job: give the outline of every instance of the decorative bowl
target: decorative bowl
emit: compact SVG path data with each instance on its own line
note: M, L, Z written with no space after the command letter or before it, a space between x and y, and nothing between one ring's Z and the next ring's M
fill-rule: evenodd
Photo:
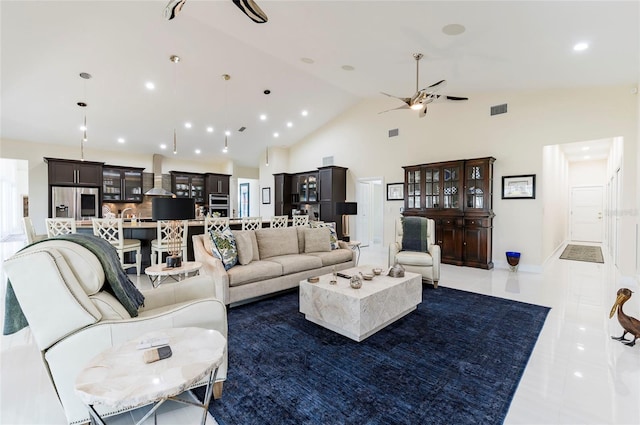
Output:
M382 269L380 268L373 268L372 270L373 274L377 276L378 274L379 276L382 272Z
M360 289L362 286L362 280L359 276L355 275L357 276L352 276L350 280L350 286L355 289Z
M319 277L310 277L306 280L310 283L318 283L319 281Z
M369 274L360 272L361 277L365 280L372 280L374 276L373 274Z

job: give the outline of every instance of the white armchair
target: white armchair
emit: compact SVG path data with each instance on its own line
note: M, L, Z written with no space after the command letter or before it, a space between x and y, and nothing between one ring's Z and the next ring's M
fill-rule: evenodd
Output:
M426 223L426 252L408 251L403 249L403 229L402 218L397 218L395 226L395 241L389 245L389 266L393 265L396 261L404 267L407 271L421 274L423 278L432 282L436 289L440 278L440 269L441 255L440 246L435 244L435 223L433 219L422 218Z
M77 374L91 358L106 349L151 331L179 327L198 327L217 330L226 338L227 334L226 306L217 298L211 276L199 276L182 281L179 285L166 285L143 293L145 300L136 317L131 317L119 301L103 289L105 273L97 257L88 249L69 241L52 239L28 247L5 261L3 266L21 308L28 322L34 339L41 352L43 362L63 408L69 424L89 422L88 411L74 392L74 384ZM215 397L220 398L227 371L227 354L218 372L214 392ZM99 414L107 416L121 412L97 405ZM205 385L204 381L194 386Z

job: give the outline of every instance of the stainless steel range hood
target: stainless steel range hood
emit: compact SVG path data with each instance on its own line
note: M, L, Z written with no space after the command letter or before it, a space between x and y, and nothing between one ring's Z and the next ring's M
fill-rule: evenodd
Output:
M146 196L174 196L174 194L167 190L162 187L162 155L154 154L153 157L153 164L152 169L154 176L154 187L146 192L145 193Z

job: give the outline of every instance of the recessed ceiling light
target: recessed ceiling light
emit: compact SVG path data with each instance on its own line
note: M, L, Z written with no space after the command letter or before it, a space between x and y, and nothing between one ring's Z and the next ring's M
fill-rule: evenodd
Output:
M300 60L305 63L309 64L313 64L314 62L314 60L310 58L306 57L302 57Z
M117 139L118 143L125 143L125 139L121 137Z
M279 137L279 133L278 132L274 132L273 135L274 138L278 138Z
M259 116L260 120L265 121L267 118L266 114L262 114Z
M466 30L466 29L463 25L459 24L448 24L442 28L442 32L447 35L453 36L463 34Z
M588 155L587 155L585 156L584 157L585 160L591 159L592 158Z
M573 48L574 51L583 51L589 48L589 44L585 42L581 42L576 44L575 44Z
M583 377L583 374L581 372L577 371L572 374L576 377L581 378Z
M588 147L582 147L582 151L587 151L591 148Z
M343 65L341 68L346 71L353 71L355 68L353 66L349 65Z
M146 81L145 86L148 90L154 90L155 88L155 84L152 82L147 82Z
M184 126L186 127L184 128L191 128L192 126L193 125L189 122L185 122Z
M293 126L293 123L291 122L287 122L286 125L289 129L290 128Z
M161 143L160 148L164 150L165 148L166 150L167 146L166 144L162 144Z
M308 116L308 111L306 110L302 110L301 115L304 116Z
M207 132L212 133L214 131L213 127L210 126L206 128Z
M201 150L199 149L195 149L195 153L198 154L202 153L201 152Z

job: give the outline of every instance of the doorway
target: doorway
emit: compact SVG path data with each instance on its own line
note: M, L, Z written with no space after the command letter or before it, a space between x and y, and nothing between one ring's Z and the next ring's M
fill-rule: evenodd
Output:
M249 183L240 183L239 186L239 217L250 217L250 198L249 187L250 187Z
M356 219L356 227L355 238L360 241L362 247L374 245L382 245L383 241L383 184L382 178L360 178L356 186L356 198L358 205L358 213Z

